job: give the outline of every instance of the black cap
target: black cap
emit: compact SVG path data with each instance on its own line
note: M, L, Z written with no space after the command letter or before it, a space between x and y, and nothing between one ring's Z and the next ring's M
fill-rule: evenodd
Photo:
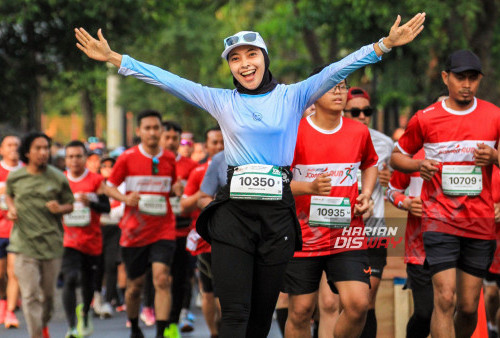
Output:
M476 71L482 74L481 62L478 56L471 51L467 50L460 50L452 53L449 57L446 66L446 72L460 73L466 71L473 70L471 71Z

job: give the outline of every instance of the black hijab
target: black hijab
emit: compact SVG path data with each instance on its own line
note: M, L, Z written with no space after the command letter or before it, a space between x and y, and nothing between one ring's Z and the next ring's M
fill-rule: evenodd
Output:
M256 95L268 93L274 89L278 83L276 79L274 79L269 69L270 61L267 52L262 48L260 48L263 54L265 62L265 69L264 73L263 78L260 84L257 88L252 90L248 89L242 85L233 77L233 82L237 90L241 94Z

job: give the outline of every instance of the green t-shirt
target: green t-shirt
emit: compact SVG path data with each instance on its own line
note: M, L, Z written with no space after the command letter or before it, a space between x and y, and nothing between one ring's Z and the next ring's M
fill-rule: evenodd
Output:
M63 229L60 215L52 214L45 205L48 201L56 200L61 204L71 204L75 201L67 179L64 174L54 167L49 165L43 173L34 175L27 172L26 167L10 173L7 179L6 188L6 193L13 198L18 218L12 229L8 251L19 253L38 259L51 259L61 257L63 250Z

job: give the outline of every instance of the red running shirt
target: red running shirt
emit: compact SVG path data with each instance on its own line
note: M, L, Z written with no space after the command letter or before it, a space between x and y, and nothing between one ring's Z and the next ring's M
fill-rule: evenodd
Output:
M175 240L175 217L171 209L169 198L172 184L176 181L175 157L172 152L162 151L158 154L158 173L153 176L153 157L145 152L141 145L131 148L120 155L107 182L114 186L119 186L122 182L126 182L126 193L128 194L134 191L140 192L142 202L156 198L155 207L163 208L153 210L144 208L126 206L124 213L119 225L122 231L120 245L127 247L136 247L145 246L160 240Z
M186 187L188 178L190 174L198 165L198 163L190 159L191 158L184 157L179 154L176 158L176 169L177 179L181 181L184 187ZM190 227L180 229L176 228L176 237L178 238L187 236L190 230ZM190 215L180 215L186 217L190 217Z
M472 107L466 111L453 111L447 107L445 101L436 103L423 110L417 112L410 121L406 130L398 142L399 149L405 154L413 155L423 146L427 159L432 159L440 162L438 171L428 183L424 181L421 196L423 203L423 210L422 227L424 232L428 231L441 232L463 237L491 240L495 238L495 231L493 201L491 191L492 164L481 168L482 184L482 189L478 196L452 196L443 194L442 181L442 171L443 165L474 165L474 151L479 143L483 143L495 149L500 137L500 109L491 103L475 98Z
M332 187L329 196L349 198L352 215L358 194L357 171L377 165L378 157L373 146L368 128L359 122L342 117L339 125L336 129L329 131L321 129L314 124L311 117L300 120L294 158L292 166L294 181L311 182L322 173L330 173ZM337 237L342 236L343 230L309 225L309 216L311 200L311 195L295 196L297 215L301 226L303 241L302 251L296 252L294 257L322 256L363 248L341 247L335 244ZM350 227L364 229L362 217L352 217Z
M81 203L75 202L74 207L75 211L68 215L63 215L63 225L64 231L63 246L75 249L88 255L99 256L102 252L102 235L100 223L100 214L94 210L90 208L90 216L88 219L90 222L86 224L77 222L78 226L69 226L71 217L75 214L77 208L81 207ZM81 194L86 194L91 200L97 198L97 192L104 179L101 175L93 173L85 169L85 171L80 177L74 178L67 172L64 173L68 179L70 187L74 195ZM83 215L80 214L79 221Z
M421 219L408 212L408 216L405 233L405 258L404 262L412 264L423 265L425 260L426 255L425 253L421 228ZM412 198L420 196L423 182L419 172L415 172L411 174L406 174L396 170L392 174L389 185L389 189L403 193L409 187L408 197ZM425 159L425 154L423 148L413 156L413 159Z
M195 231L197 219L201 212L198 208L191 213L192 222L190 227L187 229L194 231L188 239L188 241L191 241L191 247L195 249L190 250L187 244L188 251L190 251L193 256L203 253L211 252L211 246L202 238ZM185 188L183 196L189 197L193 195L199 191L204 177L209 165L210 165L211 160L208 161L200 165L193 170L190 175L187 183ZM193 238L197 239L193 242Z
M490 272L496 274L500 274L500 223L496 223L496 237L497 245L493 260L489 270ZM492 194L494 203L500 203L500 170L497 166L493 166L492 185Z
M7 218L7 206L5 203L5 194L0 195L0 238L9 238L13 224L14 223ZM21 162L15 167L9 167L2 161L0 161L0 187L5 188L8 175L11 171L15 171L23 166Z

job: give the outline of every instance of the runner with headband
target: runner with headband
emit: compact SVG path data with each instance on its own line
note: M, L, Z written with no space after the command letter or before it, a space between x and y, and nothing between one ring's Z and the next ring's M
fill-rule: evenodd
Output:
M225 39L222 58L227 60L237 90L209 88L182 78L160 68L137 61L129 56L119 54L111 50L101 31L98 31L98 41L82 28L76 29L77 47L92 59L109 62L119 68L119 73L126 76L132 76L159 87L181 99L207 111L219 122L224 138L226 159L229 166L228 183L200 216L197 226L199 234L212 243L212 267L222 308L222 319L219 337L265 337L269 330L276 301L287 263L294 251L301 248L300 226L295 215L294 200L289 186L292 175L289 167L292 162L298 127L303 111L330 89L358 68L380 61L383 53L410 42L422 31L426 13L419 13L401 27L401 16L397 18L388 36L376 43L365 46L338 62L332 63L321 72L301 82L291 85L278 84L269 70L270 61L264 39L256 32L243 31Z

